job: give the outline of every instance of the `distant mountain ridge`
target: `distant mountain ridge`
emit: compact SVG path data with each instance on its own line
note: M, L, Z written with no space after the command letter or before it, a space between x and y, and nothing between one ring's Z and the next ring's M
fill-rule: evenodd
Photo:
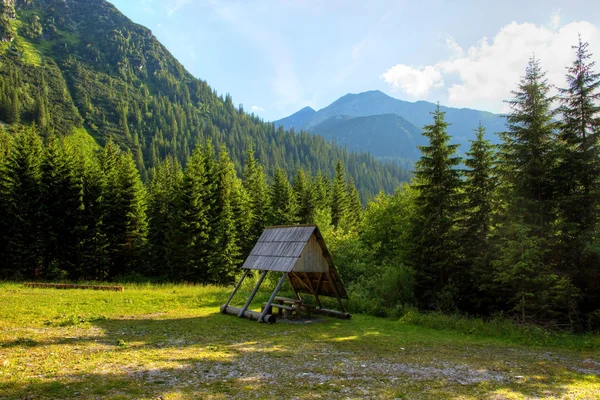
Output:
M423 126L432 123L431 112L435 110L436 104L424 101L410 102L393 98L377 90L354 94L347 94L323 109L313 112L306 112L306 108L288 117L273 122L277 126L283 125L286 129L294 128L296 132L303 130L320 135L330 140L335 138L337 143L346 145L350 149L363 149L380 158L395 157L417 159L420 154L416 146L426 143L420 133ZM473 140L475 136L473 130L481 123L486 128L489 140L499 144L498 132L505 130L505 122L502 116L484 111L462 108L440 107L446 114L446 121L450 123L448 131L452 138L451 142L460 144L460 152L465 153L469 147L469 140ZM402 119L391 120L391 115L397 116Z

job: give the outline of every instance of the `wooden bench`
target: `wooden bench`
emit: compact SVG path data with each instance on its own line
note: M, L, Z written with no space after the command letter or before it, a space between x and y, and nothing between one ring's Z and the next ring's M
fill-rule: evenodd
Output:
M276 307L279 309L278 314L281 315L283 310L283 318L286 319L292 319L292 316L294 316L294 311L296 312L295 315L295 319L297 320L299 319L299 315L298 311L300 311L295 307L288 305L275 303L271 303L271 308ZM261 308L262 312L267 305L266 301ZM269 310L268 313L272 313L272 310Z

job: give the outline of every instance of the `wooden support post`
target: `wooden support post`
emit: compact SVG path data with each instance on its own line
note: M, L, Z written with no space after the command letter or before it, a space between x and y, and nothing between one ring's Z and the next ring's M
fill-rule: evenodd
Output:
M281 288L288 274L284 273L283 272L282 276L273 292L266 305L258 320L258 322L263 322L265 316L268 312L274 299Z
M327 272L328 276L330 285L332 288L335 294L339 304L342 311L343 312L345 312L345 308L343 304L342 300L340 296L334 280L332 275L330 271Z
M301 300L300 294L299 293L296 288L293 284L291 284L293 290L295 294L296 299ZM289 281L290 279L290 283L292 283L291 275L290 273L287 274Z
M234 296L238 290L240 288L243 281L247 275L249 271L248 269L245 269L243 274L242 276L235 287L234 288L233 292L232 292L227 301L222 308L222 309L226 309L229 305Z
M319 278L315 292L315 298L317 303L320 308L324 308L322 306L322 304L319 298L318 293L320 289L324 273L321 273Z
M267 274L268 271L263 271L256 285L239 314L238 317L242 318L251 303L259 288Z

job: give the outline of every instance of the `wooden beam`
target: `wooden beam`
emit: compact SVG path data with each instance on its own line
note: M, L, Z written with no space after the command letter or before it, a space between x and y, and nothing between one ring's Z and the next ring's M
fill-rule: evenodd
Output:
M324 274L325 273L321 273L319 278L315 292L315 298L317 303L320 308L322 308L322 304L320 300L318 295L321 285Z
M263 281L266 276L268 271L263 271L255 287L246 302L244 306L241 310L238 316L238 317L243 318L244 314L248 308Z
M248 269L245 269L243 274L242 276L235 287L233 291L226 302L223 307L224 308L226 309L229 305L234 296L240 287L243 281L247 275L249 271Z
M330 285L335 294L339 304L342 311L343 312L345 312L345 308L343 304L342 300L340 296L334 280L332 275L330 271L327 272L328 276Z
M288 278L290 281L290 283L294 292L296 299L301 300L300 294L299 293L296 289L296 288L292 283L292 279L290 277L290 273L288 273Z
M274 299L281 288L287 277L287 273L283 273L277 285L267 303L265 307L258 320L258 322L263 322L265 317L270 309Z
M300 277L296 272L292 272L296 278L297 279L310 291L311 291L311 289Z
M235 315L239 315L241 309L231 306L226 307L222 307L221 312L225 314ZM248 318L246 319L256 320L260 317L260 313L254 311L248 310L244 312L243 317ZM263 321L270 323L276 323L276 316L270 314L266 314Z

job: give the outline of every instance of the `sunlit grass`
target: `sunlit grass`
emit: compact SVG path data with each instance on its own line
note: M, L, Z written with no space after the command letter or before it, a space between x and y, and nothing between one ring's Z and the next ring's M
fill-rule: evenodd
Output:
M595 399L600 391L600 353L594 343L585 345L589 338L570 335L569 349L554 345L523 346L529 336L511 336L501 332L496 336L479 328L466 335L465 328L445 322L447 329L414 316L397 321L357 315L347 322L323 317L318 322L303 324L278 323L267 325L219 313L219 307L227 298L230 288L206 286L127 284L123 293L82 290L28 289L21 284L0 283L0 398L20 399L32 396L37 399L90 398L157 399L210 398L300 398L453 398L471 399L494 398L568 398ZM235 305L241 305L252 287L250 280L235 299ZM252 306L257 310L269 294L266 286Z

